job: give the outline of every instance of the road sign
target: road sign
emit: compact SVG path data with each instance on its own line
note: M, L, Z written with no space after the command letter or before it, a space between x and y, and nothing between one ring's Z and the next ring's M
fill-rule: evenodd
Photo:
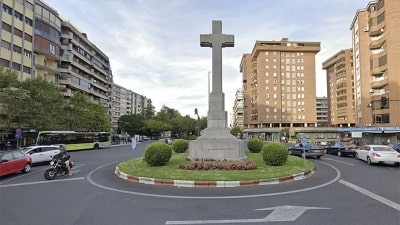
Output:
M15 138L18 139L22 138L22 130L19 128L17 128L16 131Z

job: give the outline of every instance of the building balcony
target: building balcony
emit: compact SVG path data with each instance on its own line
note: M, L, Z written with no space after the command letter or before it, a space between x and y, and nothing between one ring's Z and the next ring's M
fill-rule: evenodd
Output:
M371 49L375 49L381 47L382 45L386 40L385 36L386 35L382 34L381 35L373 37L371 37L371 42L369 44L369 48Z
M71 74L72 72L71 67L65 68L59 67L58 70L60 73L67 73Z
M371 82L371 88L376 89L376 88L380 88L385 86L388 85L388 80L386 76L384 76L377 78L373 78Z
M377 36L383 33L384 31L385 24L383 21L382 23L375 25L369 26L369 35L372 36Z
M74 38L73 37L72 33L68 33L70 32L66 33L61 33L61 38L70 39Z

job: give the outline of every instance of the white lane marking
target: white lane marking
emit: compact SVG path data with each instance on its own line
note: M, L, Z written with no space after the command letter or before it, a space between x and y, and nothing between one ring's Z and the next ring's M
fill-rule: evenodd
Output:
M24 186L28 185L41 184L52 183L59 182L74 181L79 180L83 180L86 178L82 177L78 177L76 178L72 178L59 180L43 181L30 182L14 184L2 185L0 185L0 188L7 187Z
M265 194L250 195L228 196L187 196L167 195L151 194L138 192L128 191L118 189L109 187L96 183L92 178L92 174L106 166L117 163L122 161L116 161L101 166L93 170L87 175L87 179L89 183L102 189L110 190L111 191L129 194L137 195L141 196L158 197L164 198L187 199L230 199L251 198L271 196L275 196L289 194L303 192L321 188L329 185L338 181L341 176L341 172L335 167L327 163L320 161L318 162L328 166L332 168L336 171L336 177L333 179L323 184L307 188L294 190L290 191Z
M328 160L337 162L345 164L352 166L354 166L354 164L349 163L334 159L328 158L323 158L323 160Z
M339 182L361 193L382 203L399 211L400 211L400 204L394 202L390 200L378 195L363 188L351 183L341 179Z
M278 206L268 208L258 209L255 210L274 210L270 214L265 217L261 219L240 219L218 220L200 220L178 221L168 221L164 224L170 225L175 224L173 225L183 224L181 225L196 224L222 224L245 223L250 223L273 222L279 222L294 221L304 213L308 210L313 209L331 209L329 208L313 207L299 206L295 206L286 205L282 206Z

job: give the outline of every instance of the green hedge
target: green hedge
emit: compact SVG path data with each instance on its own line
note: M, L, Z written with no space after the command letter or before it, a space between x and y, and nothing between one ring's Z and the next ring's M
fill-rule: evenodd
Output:
M267 165L274 166L282 166L287 161L288 157L288 151L286 147L286 146L280 143L268 143L263 146L262 151L263 160L265 161Z
M175 139L172 144L172 148L174 152L178 153L182 153L186 152L187 148L188 150L189 142L187 140L183 139Z
M264 143L258 138L252 138L248 141L247 146L250 152L257 153L261 151L263 147Z
M168 144L160 142L154 142L147 146L145 150L144 159L150 166L162 166L166 164L170 159L172 155L172 151L170 146Z

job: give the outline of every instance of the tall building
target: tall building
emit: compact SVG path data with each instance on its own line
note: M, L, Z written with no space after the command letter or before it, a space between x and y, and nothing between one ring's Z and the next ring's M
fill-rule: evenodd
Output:
M34 73L33 74L34 63L33 59L34 49L33 45L34 27L34 0L28 0L24 1L16 0L0 0L1 11L0 15L1 25L0 40L1 38L0 59L0 66L13 69L18 72L18 79L22 81L28 78L32 78Z
M58 14L58 12L53 9L40 0L36 0L35 8L34 45L34 51L35 55L34 60L34 77L40 77L48 81L58 85L58 64L60 56L61 46L60 40L61 30L61 20Z
M352 49L346 49L338 52L322 63L322 68L326 70L327 84L327 94L329 102L328 107L328 119L331 126L338 127L351 127L355 126L354 94L353 59L352 61L353 53Z
M112 105L111 109L112 115L111 114L112 124L112 129L114 133L119 133L118 128L118 121L121 116L126 115L132 115L137 114L144 115L146 107L150 104L151 100L142 95L136 93L117 84L113 83L112 94Z
M112 86L113 79L110 64L109 58L87 38L86 34L82 32L68 21L63 18L61 25L61 56L58 71L59 69L60 75L59 82L61 90L65 97L71 97L74 93L79 92L84 94L94 101L101 103L107 108L111 108Z
M245 126L247 128L284 127L317 127L316 104L315 56L320 50L320 42L289 41L286 37L278 41L256 41L255 45L251 54L245 54L242 58L240 69L243 78Z
M329 120L328 111L329 113L328 107L328 98L326 97L317 97L316 100L316 104L317 122L317 126L320 127L327 127L331 124L329 124Z
M243 102L243 90L242 88L238 88L236 92L235 97L234 103L232 116L231 121L231 127L238 127L242 129L245 126L243 126L244 121Z
M400 126L400 78L399 74L400 62L400 34L399 30L400 18L400 5L398 0L379 0L369 2L366 8L358 10L352 22L350 27L352 34L354 68L356 123L361 126Z

